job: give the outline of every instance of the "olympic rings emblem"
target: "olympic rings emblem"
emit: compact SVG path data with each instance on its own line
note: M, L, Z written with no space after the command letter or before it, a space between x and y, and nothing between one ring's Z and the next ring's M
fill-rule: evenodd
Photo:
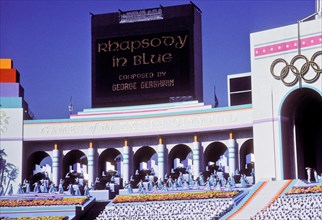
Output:
M310 60L306 57L302 55L297 55L292 59L290 63L289 63L285 60L281 58L275 59L271 65L270 70L270 71L274 78L278 80L280 80L287 86L292 86L296 84L299 80L301 78L307 83L312 83L318 80L322 72L321 66L318 64L322 65L322 63L317 64L316 59L317 57L322 56L322 51L316 51L312 56ZM275 73L275 68L277 64L281 64L284 65L284 66L278 74ZM315 73L312 77L308 78L306 74L307 74L310 68L311 67ZM300 66L295 65L298 63L300 62L303 64ZM289 74L294 74L292 78L292 75Z

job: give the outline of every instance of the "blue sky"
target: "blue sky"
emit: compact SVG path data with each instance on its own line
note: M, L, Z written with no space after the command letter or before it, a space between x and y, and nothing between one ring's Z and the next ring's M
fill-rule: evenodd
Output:
M37 119L69 118L68 106L70 97L73 96L74 113L91 107L91 39L90 12L96 14L117 12L119 8L123 11L156 7L160 5L167 6L190 3L189 1L137 0L67 0L50 0L0 0L0 57L13 59L15 68L20 72L20 81L25 90L25 99ZM250 72L250 52L249 37L250 33L292 24L305 17L315 12L315 0L195 0L194 2L202 11L203 79L205 104L213 104L214 94L213 88L215 84L220 107L227 106L227 74Z

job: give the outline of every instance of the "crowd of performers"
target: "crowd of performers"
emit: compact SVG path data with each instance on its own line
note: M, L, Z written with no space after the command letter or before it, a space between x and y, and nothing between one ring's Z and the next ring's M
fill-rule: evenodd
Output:
M69 173L64 179L60 179L58 186L55 185L45 173L39 173L33 177L31 181L24 179L23 182L18 185L18 189L15 191L12 184L10 184L9 189L7 195L19 194L40 193L46 193L55 194L53 193L62 194L76 196L90 196L89 190L93 190L110 189L109 184L114 181L115 175L110 176L107 182L97 177L94 183L89 187L87 183L83 178L79 178L78 175L73 176ZM0 196L4 196L4 191L3 187L0 187ZM102 183L104 183L104 187L101 187ZM37 178L34 177L37 176Z
M304 168L306 169L307 175L307 182L309 183L313 182L322 184L322 172L321 175L318 175L318 173L316 169L308 167Z
M75 196L89 196L89 193L90 189L87 184L80 181L77 177L72 181L68 181L65 179L60 179L59 184L57 187L49 178L42 178L38 180L34 180L32 184L28 179L24 179L23 183L19 184L16 193L17 194L41 193L47 193L52 194L56 193L59 194L63 194ZM7 195L11 195L15 193L12 184L11 184ZM4 195L2 189L0 192L0 196Z
M150 192L181 190L197 190L201 189L206 190L230 190L236 188L236 176L238 176L237 182L240 182L240 187L246 188L249 183L246 175L237 173L228 175L220 169L201 173L198 177L194 178L189 170L184 169L172 170L171 171L170 175L165 174L164 179L156 177L153 168L148 172L136 171L134 176L131 177L129 182L124 182L123 187L127 190L129 194L133 194L133 188L138 188L138 193L143 194ZM60 179L58 187L44 174L40 178L32 180L32 183L26 179L18 187L16 194L33 193L55 193L79 196L84 195L89 196L89 190L112 190L110 184L118 185L119 188L122 188L122 183L114 180L120 177L118 172L110 172L103 175L101 178L97 177L90 187L89 187L85 181L77 176L66 175L66 178ZM9 188L8 195L11 195L15 193L11 184ZM0 191L0 196L4 194Z
M202 171L197 178L193 178L192 172L188 172L184 175L182 171L176 171L180 173L178 174L172 170L171 175L165 174L164 179L161 178L157 179L152 175L145 175L144 179L140 179L138 183L136 183L135 178L131 175L130 181L124 183L124 188L127 189L129 194L133 194L133 188L138 188L138 193L143 194L150 192L156 192L160 191L167 192L165 191L188 190L201 190L199 189L208 190L225 190L230 191L236 187L236 178L237 176L240 183L239 187L245 188L250 184L245 174L241 174L237 175L232 174L228 175L221 171L214 170L205 177Z
M171 171L170 175L165 174L164 179L155 177L155 174L153 168L143 176L141 172L136 171L134 176L131 177L129 182L124 182L123 187L128 190L128 194L133 194L133 188L137 188L139 194L162 192L180 190L197 190L201 189L206 190L230 190L236 188L236 182L238 182L240 188L245 188L250 184L245 174L239 174L237 170L236 173L228 175L220 169L215 169L211 172L206 172L200 173L199 177L194 178L190 172L183 169L174 171ZM74 178L65 178L60 180L57 187L45 174L43 178L31 182L26 179L17 187L16 194L31 193L55 193L79 196L84 195L89 196L89 190L102 190L100 189L110 190L110 184L120 184L115 182L115 178L119 178L118 172L114 172L102 176L101 178L97 177L90 187L87 184L84 179ZM313 168L306 168L307 172L308 182L322 183L322 179ZM15 193L11 183L7 194L11 195ZM3 187L0 187L0 196L4 195ZM251 175L254 177L252 171ZM122 188L121 185L118 186Z

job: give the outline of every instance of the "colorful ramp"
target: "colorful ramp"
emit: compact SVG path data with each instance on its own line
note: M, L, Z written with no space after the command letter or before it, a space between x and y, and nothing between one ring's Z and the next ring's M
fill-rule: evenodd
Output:
M237 210L229 216L224 216L228 218L226 219L233 220L244 220L249 219L253 216L258 212L267 206L285 190L289 185L292 181L290 180L280 180L282 181L277 181L263 182L251 196L245 198L246 201L242 201L239 206Z

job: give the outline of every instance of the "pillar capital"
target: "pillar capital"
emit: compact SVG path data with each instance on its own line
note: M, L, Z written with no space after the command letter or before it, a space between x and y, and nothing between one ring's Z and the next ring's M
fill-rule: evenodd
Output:
M163 140L162 136L159 136L158 139L159 145L162 145L163 144Z
M194 134L194 142L198 142L198 135L196 134Z

